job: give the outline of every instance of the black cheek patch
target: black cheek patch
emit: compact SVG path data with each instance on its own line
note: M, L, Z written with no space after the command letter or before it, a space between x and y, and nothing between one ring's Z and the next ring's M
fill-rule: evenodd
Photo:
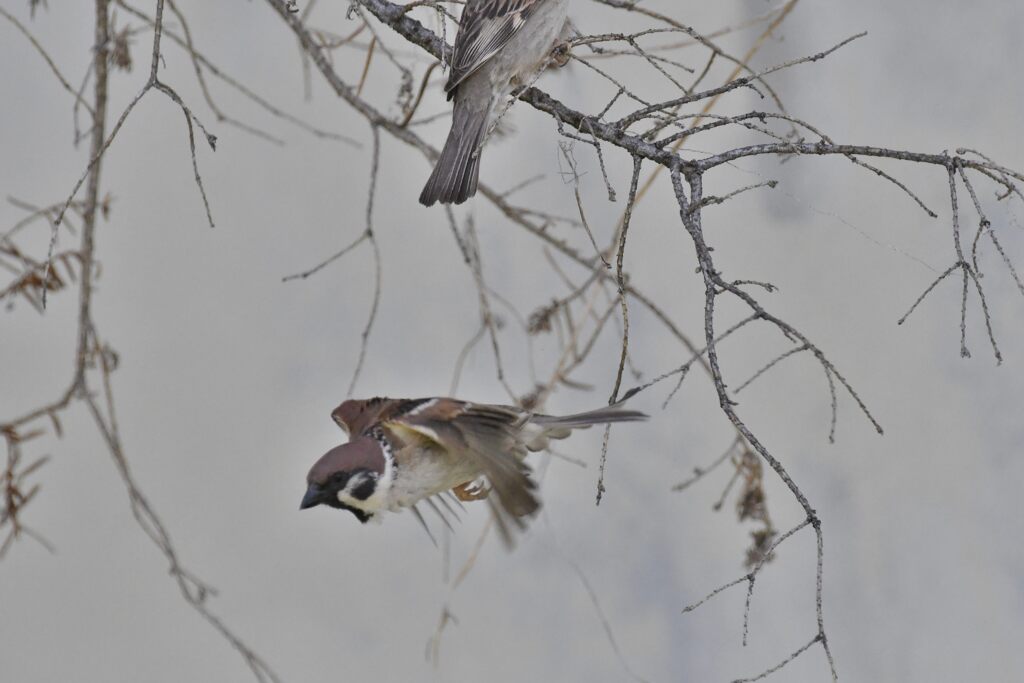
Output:
M365 479L350 492L353 497L358 500L363 501L367 500L371 496L372 496L376 488L376 479L371 477Z

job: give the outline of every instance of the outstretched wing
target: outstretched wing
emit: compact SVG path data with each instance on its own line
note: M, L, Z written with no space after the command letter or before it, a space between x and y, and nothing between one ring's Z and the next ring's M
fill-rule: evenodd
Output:
M354 439L364 434L372 427L388 416L407 414L418 406L429 402L434 399L395 399L379 397L369 399L353 400L346 400L331 412L332 419L349 435L350 439Z
M522 459L526 449L517 436L531 414L511 407L476 404L445 398L439 398L420 403L405 412L394 411L381 416L381 425L394 431L399 437L426 439L458 457L471 459L476 469L484 474L497 497L499 506L495 506L496 520L506 542L511 538L506 525L510 522L521 528L525 525L520 518L530 515L540 507L534 492L536 486L529 475L530 471Z
M545 0L469 0L463 12L452 58L450 75L445 89L450 100L453 96L457 87L499 51L523 26L529 18Z
M331 412L331 416L334 421L351 439L355 439L364 433L370 425L376 422L381 412L394 402L390 399L377 397L363 400L346 400Z

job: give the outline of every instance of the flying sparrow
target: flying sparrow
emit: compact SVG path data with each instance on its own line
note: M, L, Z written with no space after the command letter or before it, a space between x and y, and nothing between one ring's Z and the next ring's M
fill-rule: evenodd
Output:
M460 501L487 499L504 542L511 544L510 524L524 529L524 518L540 508L525 460L526 452L546 449L549 439L563 439L574 430L597 424L645 420L646 414L624 409L617 404L570 416L558 417L538 414L515 407L471 403L449 398L397 399L375 398L367 400L347 400L332 412L332 417L350 436L349 442L330 450L315 463L307 475L307 488L300 509L323 505L350 511L364 524L382 512L410 508L423 523L415 504L425 501L445 518L432 499L448 493Z
M455 99L452 126L439 160L419 199L424 206L431 206L436 202L461 204L476 193L480 166L479 149L492 125L502 112L505 100L517 85L525 82L543 66L565 25L568 0L467 0L454 46L449 77L445 88L449 100Z

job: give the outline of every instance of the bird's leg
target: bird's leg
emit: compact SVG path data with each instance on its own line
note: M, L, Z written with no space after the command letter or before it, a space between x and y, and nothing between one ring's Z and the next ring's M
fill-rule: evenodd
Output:
M475 501L487 498L491 490L475 481L471 481L460 485L452 489L455 497L461 501Z
M550 66L561 68L565 66L570 61L571 55L571 40L582 35L574 25L570 19L566 19L565 24L550 54Z

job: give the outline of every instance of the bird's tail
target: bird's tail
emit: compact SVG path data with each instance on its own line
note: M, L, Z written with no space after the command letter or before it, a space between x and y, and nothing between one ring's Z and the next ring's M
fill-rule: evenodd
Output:
M465 101L456 99L451 130L437 163L419 198L421 205L430 206L437 202L444 204L461 204L477 193L480 164L478 149L486 133L491 106L479 108L469 106Z
M548 439L560 439L568 437L574 429L584 429L597 424L644 421L650 416L638 411L628 410L623 407L624 400L617 403L590 411L566 416L533 415L530 419L530 424L535 427L536 433L530 435L525 444L529 450L534 451L546 448Z

